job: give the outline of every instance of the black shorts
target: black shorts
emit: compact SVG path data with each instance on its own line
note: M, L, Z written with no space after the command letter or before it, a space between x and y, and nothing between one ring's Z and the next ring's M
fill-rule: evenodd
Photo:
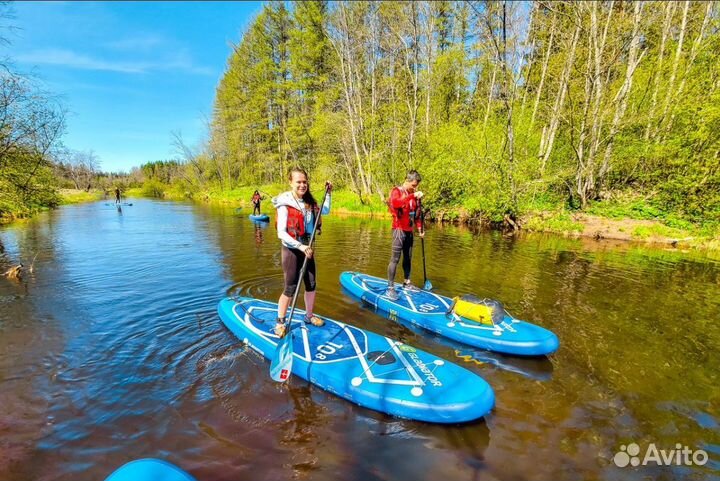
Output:
M289 297L293 296L298 285L300 272L303 263L306 257L304 253L298 249L289 249L283 245L281 248L281 260L284 273L284 294ZM315 259L313 255L313 258L308 259L306 270L303 278L306 292L313 292L316 288L316 272Z

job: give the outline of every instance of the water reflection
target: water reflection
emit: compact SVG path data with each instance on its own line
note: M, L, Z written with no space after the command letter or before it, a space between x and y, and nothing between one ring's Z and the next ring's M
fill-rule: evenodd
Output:
M260 247L264 241L264 230L270 225L266 222L254 221L255 229L255 243L256 247Z

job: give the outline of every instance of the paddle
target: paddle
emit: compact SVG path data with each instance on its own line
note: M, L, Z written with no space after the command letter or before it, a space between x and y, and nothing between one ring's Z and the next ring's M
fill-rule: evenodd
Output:
M430 291L433 287L431 281L427 278L426 267L426 260L424 240L424 234L421 238L421 242L423 263L424 282L423 289ZM424 222L425 218L425 213L420 200L418 200L418 204L420 208L421 214L421 218L422 232L425 232Z
M292 329L292 320L301 284L303 284L303 280L309 258L306 256L303 262L298 279L298 283L293 296L291 304L290 313L286 321L289 325L277 346L271 361L270 374L272 379L278 382L283 382L287 380L292 370L293 356ZM326 200L329 190L329 185L327 182L324 195L318 215L315 220L311 236L308 247L312 248L316 233L318 224L322 215L322 210Z

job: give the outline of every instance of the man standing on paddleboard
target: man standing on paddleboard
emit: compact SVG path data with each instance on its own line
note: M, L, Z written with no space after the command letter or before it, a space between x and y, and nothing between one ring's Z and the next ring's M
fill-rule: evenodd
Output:
M287 309L298 286L301 268L306 257L307 264L303 279L305 286L305 322L320 327L325 322L313 314L316 283L316 269L313 249L309 245L316 219L320 214L320 208L310 192L307 172L299 167L293 167L289 173L290 189L271 200L277 211L277 228L278 238L282 241L281 254L284 276L284 290L278 302L278 316L276 328L276 334L281 337L285 334ZM322 215L327 215L330 210L332 183L326 182L327 194L322 210ZM317 229L321 229L322 217Z
M412 284L410 278L414 227L417 227L420 238L425 237L420 212L419 202L424 194L416 189L421 181L421 176L416 170L412 170L407 173L406 178L402 186L397 186L392 189L388 203L392 218L392 241L391 258L388 267L388 287L386 294L391 300L397 300L398 294L394 287L394 282L397 266L402 254L403 260L402 266L404 273L403 288L410 290L417 289Z

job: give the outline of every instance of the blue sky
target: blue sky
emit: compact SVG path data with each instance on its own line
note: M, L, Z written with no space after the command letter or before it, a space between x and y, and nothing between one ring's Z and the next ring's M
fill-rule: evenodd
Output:
M10 23L18 29L4 34L11 42L0 56L10 55L17 70L34 73L41 79L46 89L61 96L69 112L64 144L73 150L92 150L98 155L103 171L124 171L148 161L169 159L175 156L170 132L180 131L187 145L195 146L207 136L207 122L211 115L216 86L224 71L232 43L238 42L242 32L262 7L260 2L12 2L11 8L15 18Z

